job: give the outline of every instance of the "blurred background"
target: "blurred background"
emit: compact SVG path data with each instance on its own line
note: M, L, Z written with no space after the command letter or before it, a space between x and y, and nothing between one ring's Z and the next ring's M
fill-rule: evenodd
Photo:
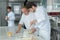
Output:
M30 1L36 3L38 5L36 6L41 6L42 5L47 9L47 13L49 16L50 21L52 29L51 27L51 40L60 40L60 0L0 0L0 33L0 38L3 40L3 37L1 37L3 35L4 36L5 35L5 31L7 27L8 23L5 21L5 17L7 14L7 6L11 6L12 7L12 11L14 11L16 19L15 22L15 26L17 27L22 14L21 10L22 6L26 5L26 2ZM23 28L26 29L24 25L23 24ZM6 38L7 38L7 37L6 36Z

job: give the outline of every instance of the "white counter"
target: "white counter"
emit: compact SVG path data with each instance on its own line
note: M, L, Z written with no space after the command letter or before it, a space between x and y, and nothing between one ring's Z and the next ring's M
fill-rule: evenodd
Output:
M25 39L21 36L23 36L24 29L23 29L19 32L21 33L15 34L11 37L8 37L7 34L7 27L0 27L0 40L22 40L22 38ZM17 29L17 28L16 27L16 29Z

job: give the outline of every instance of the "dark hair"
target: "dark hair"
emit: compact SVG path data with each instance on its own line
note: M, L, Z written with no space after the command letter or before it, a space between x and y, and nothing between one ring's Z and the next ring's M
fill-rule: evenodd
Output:
M26 5L27 9L32 8L32 6L33 6L37 7L36 3L35 5L34 2L27 2Z
M11 7L10 6L6 6L8 7L6 8L11 10Z
M28 7L24 6L21 8L25 8L28 9L26 8Z

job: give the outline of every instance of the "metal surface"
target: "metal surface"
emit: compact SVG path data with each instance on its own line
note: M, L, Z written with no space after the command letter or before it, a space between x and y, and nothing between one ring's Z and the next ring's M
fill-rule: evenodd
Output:
M6 24L5 17L6 13L7 1L5 0L0 0L0 26L3 26L1 25L6 26Z
M60 40L60 28L55 28L57 27L53 28L52 29L52 40Z

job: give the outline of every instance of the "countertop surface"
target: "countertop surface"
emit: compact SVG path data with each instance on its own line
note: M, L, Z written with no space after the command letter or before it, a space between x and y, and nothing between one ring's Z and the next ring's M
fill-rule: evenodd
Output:
M22 30L23 31L22 29L21 33L19 33L15 34L10 37L9 38L7 34L8 30L7 29L9 28L6 27L0 27L0 40L18 40L19 39L20 40L23 34ZM17 28L16 27L16 29L17 29Z
M23 36L22 38L24 30L22 27L22 31L21 29L20 33L18 33L11 36L13 37L8 37L7 32L8 32L7 29L9 28L5 27L0 27L0 40L22 40ZM15 28L16 30L18 29L16 28Z

